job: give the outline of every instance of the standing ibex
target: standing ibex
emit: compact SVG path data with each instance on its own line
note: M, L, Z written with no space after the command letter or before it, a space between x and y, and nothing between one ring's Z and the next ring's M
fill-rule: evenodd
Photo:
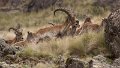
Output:
M16 35L14 39L10 40L6 40L6 43L11 44L13 44L20 41L23 41L23 36L20 24L19 23L16 27L16 28L11 27L10 29L9 27L9 31L12 30L14 30L15 35Z
M77 26L78 28L79 26L79 22L80 21L76 20L75 14L74 16L73 13L69 12L71 11L63 8L58 8L60 9L56 9L54 12L54 16L56 12L59 11L65 12L68 16L66 20L63 24L60 24L48 27L40 29L35 33L32 33L28 32L27 40L34 39L34 40L42 38L50 37L50 38L58 36L56 37L62 37L66 35L72 35L73 36L75 34ZM30 36L31 35L33 36Z

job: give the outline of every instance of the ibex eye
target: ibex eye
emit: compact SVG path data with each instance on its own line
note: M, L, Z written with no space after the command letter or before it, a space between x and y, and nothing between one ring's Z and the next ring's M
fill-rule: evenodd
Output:
M78 19L76 22L79 23Z

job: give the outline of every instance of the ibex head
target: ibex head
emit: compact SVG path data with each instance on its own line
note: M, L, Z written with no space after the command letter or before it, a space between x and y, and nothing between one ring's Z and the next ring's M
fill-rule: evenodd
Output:
M63 33L64 33L68 32L66 31L71 27L69 26L75 27L75 30L78 26L79 28L79 20L76 20L76 15L69 10L68 9L61 8L57 9L54 11L54 16L56 12L59 11L65 12L68 16L65 23L64 22L65 26L65 30L64 28ZM72 30L72 29L71 28L71 30ZM64 35L65 34L63 34L63 35Z
M29 42L32 42L33 41L35 36L34 36L32 32L28 31L27 34L27 39L25 39Z
M68 18L66 18L70 21L66 23L72 24L76 23L76 22L75 18L76 20L75 14L70 11L70 10L63 8L58 8L60 9L56 9L54 12L54 16L56 12L59 11L65 12L68 16Z
M74 25L79 28L80 27L79 22L78 18L77 20L76 18L76 23Z
M84 22L85 23L92 23L91 20L91 18L89 17L87 17Z
M16 28L12 27L9 28L9 31L13 30L16 36L15 39L16 42L23 41L23 35L22 30L19 24L18 26L17 24Z

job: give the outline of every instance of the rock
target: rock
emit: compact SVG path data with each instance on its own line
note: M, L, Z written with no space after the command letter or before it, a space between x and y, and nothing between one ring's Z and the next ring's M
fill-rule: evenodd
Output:
M92 64L91 68L110 68L110 64L108 64L106 58L104 56L100 55L93 57L92 62L93 66Z
M4 62L0 62L0 68L23 68L22 65L16 64L8 64Z
M68 58L66 61L66 63L65 68L84 68L84 66L83 62L76 58Z
M7 54L15 55L17 51L21 50L20 47L14 46L12 46L6 43L4 39L0 39L0 58L2 56L9 55Z
M112 65L115 66L120 66L120 58L119 58L115 60L114 61Z
M115 57L117 58L120 57L120 9L116 10L116 11L111 13L108 18L107 17L105 24L106 22L105 29L105 38L106 44L108 48L112 53L114 56Z
M4 62L0 62L0 67L3 68L8 68L10 66Z
M92 58L89 58L84 60L78 59L80 58L71 58L73 57L67 58L67 59L65 63L65 66L63 67L58 67L61 68L120 68L120 58L116 59L113 63L114 64L110 64L107 60L107 58L102 55L99 55Z
M93 58L90 62L92 62L89 66L89 68L120 68L120 60L119 62L120 59L116 59L113 63L112 65L107 62L107 58L103 57L105 56L99 55L94 57Z
M120 0L95 0L94 5L100 6L105 8L107 6L108 7L109 5L109 9L112 11L113 11L119 8L120 8Z
M6 44L4 39L0 39L0 51L3 51L4 48L10 45L7 44L7 42Z
M94 57L93 58L93 59L98 61L102 63L107 63L107 61L105 57L101 55L99 55Z

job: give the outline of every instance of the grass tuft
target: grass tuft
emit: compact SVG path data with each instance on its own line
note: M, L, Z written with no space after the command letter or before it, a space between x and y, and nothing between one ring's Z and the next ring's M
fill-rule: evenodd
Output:
M25 57L31 57L44 58L48 58L59 57L57 56L61 55L65 57L69 56L73 56L86 57L90 55L93 56L100 54L104 54L109 52L108 51L105 45L104 31L102 29L101 31L97 33L92 31L91 31L87 33L85 33L79 36L73 37L66 37L62 39L60 39L54 40L54 39L48 42L43 42L36 45L31 45L25 48L20 54L21 55Z

